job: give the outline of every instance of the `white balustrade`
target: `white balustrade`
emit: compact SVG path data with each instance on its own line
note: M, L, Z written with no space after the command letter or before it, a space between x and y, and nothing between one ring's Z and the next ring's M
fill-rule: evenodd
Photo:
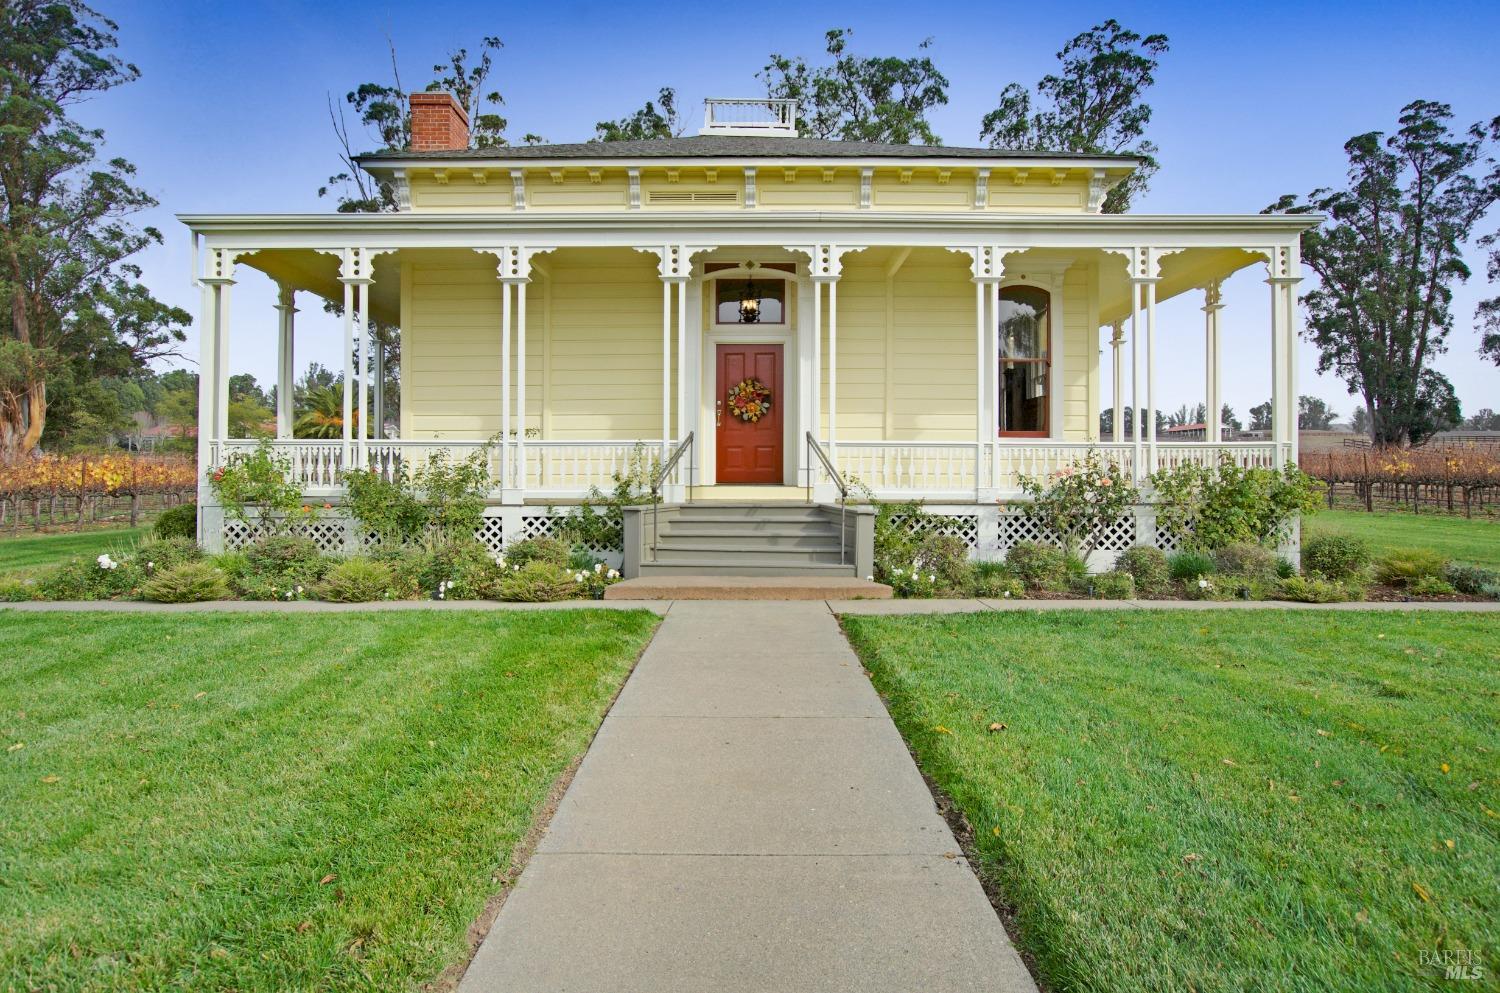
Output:
M1092 450L1130 475L1134 466L1131 444L1039 441L1035 443L1004 442L980 445L975 442L846 441L838 445L833 459L844 479L881 497L972 498L986 490L1005 496L1019 494L1022 477L1043 478L1082 461ZM536 497L578 498L594 487L608 491L617 477L647 478L659 461L662 444L658 439L557 441L531 439L517 447L511 488ZM366 467L389 481L417 470L442 451L450 462L460 462L485 449L493 497L501 493L501 447L482 440L428 440L371 440L366 447ZM291 479L310 495L338 494L342 469L342 442L306 439L271 441L272 449L291 463ZM1157 466L1169 469L1183 464L1216 465L1224 453L1239 467L1276 467L1276 444L1268 442L1197 443L1160 443ZM260 442L251 438L210 443L210 464L217 468L231 452L252 452ZM701 462L701 452L682 460L671 483L689 484L689 463ZM1289 445L1282 443L1283 459L1289 458Z

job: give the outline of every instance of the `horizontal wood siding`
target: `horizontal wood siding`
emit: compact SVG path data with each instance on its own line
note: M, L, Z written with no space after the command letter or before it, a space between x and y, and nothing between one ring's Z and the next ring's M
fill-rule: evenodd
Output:
M662 288L654 255L618 249L560 251L548 264L552 300L548 413L551 437L558 440L615 440L661 436L662 332Z
M1075 265L1064 274L1063 295L1063 312L1060 330L1064 337L1064 364L1058 386L1062 391L1063 415L1063 439L1069 441L1084 441L1090 437L1091 384L1097 373L1098 349L1088 325L1090 272L1086 267Z
M893 279L892 292L891 392L887 402L891 405L891 438L913 440L966 440L974 437L978 365L975 346L974 291L968 257L938 249L915 249Z
M402 358L404 433L414 439L451 438L486 438L499 431L501 406L500 288L493 256L476 255L438 264L410 263L407 278L410 298L404 310Z

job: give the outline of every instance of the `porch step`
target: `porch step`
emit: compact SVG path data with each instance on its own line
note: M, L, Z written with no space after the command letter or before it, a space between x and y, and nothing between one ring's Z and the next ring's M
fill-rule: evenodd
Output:
M712 504L684 504L677 509L677 519L682 522L727 521L823 521L827 518L819 507L805 504L738 504L716 503Z
M699 574L645 576L613 585L605 590L605 600L812 600L887 599L892 595L891 587L857 578L820 576L740 577L708 576Z
M855 578L854 565L841 565L836 562L829 563L801 561L789 561L772 564L749 563L721 554L719 558L705 561L660 557L655 561L641 563L640 578L667 576L744 576L748 577L833 576Z
M836 535L823 530L782 534L759 531L748 533L727 529L710 531L706 529L689 533L677 529L664 527L659 548L664 551L670 549L721 551L742 551L775 550L821 552L826 551L839 552L841 546Z

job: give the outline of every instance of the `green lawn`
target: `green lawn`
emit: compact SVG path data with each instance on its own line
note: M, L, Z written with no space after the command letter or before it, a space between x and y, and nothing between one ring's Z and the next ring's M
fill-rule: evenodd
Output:
M1376 556L1401 548L1428 548L1459 561L1500 569L1500 521L1422 514L1324 510L1303 520L1303 537L1320 534L1356 535L1365 539Z
M847 617L842 621L924 770L954 799L974 828L981 867L1016 908L1021 938L1053 991L1373 991L1458 988L1420 959L1436 949L1480 949L1487 977L1464 988L1496 988L1495 935L1500 913L1500 618L1491 615L1239 612L1204 613L1001 613L901 618Z
M646 612L434 612L237 615L26 614L0 611L0 965L0 990L411 990L466 954L465 930L483 907L557 775L586 748L608 704L656 624Z
M150 527L143 526L135 528L114 528L72 533L33 535L22 537L0 536L0 575L28 573L81 556L93 557L106 551L119 551L150 535Z

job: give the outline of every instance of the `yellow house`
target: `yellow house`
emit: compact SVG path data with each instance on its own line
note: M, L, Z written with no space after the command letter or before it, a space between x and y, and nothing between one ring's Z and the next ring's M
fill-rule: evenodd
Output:
M1131 157L826 141L797 137L793 103L773 100L711 100L699 135L665 140L470 149L465 115L450 95L413 95L413 149L363 155L357 164L396 192L397 212L373 214L183 216L195 237L195 278L202 288L201 466L205 474L246 441L227 437L228 296L239 265L263 271L281 286L278 440L306 491L335 503L346 468L392 473L441 447L459 456L491 442L492 504L483 536L493 546L548 531L555 510L649 455L669 515L717 500L752 508L790 499L826 506L847 489L928 503L979 556L997 555L1035 529L998 503L1017 493L1020 477L1056 471L1095 447L1141 479L1159 465L1231 455L1242 464L1278 466L1296 457L1295 341L1299 235L1317 219L1279 215L1102 215L1104 194L1137 166ZM1265 349L1273 372L1273 428L1268 441L1222 441L1214 423L1202 441L1159 440L1152 422L1130 437L1100 437L1101 377L1112 376L1116 426L1126 404L1156 410L1155 305L1182 293L1202 293L1209 411L1219 409L1219 282L1246 266L1265 265L1273 299ZM294 295L301 291L343 305L346 413L341 441L293 439L291 427ZM400 425L385 424L379 358L366 323L400 328ZM237 540L206 489L200 494L202 538L211 544ZM1158 540L1149 511L1123 522L1105 550ZM328 545L358 545L351 529L331 518L318 536ZM839 570L858 567L841 547Z

